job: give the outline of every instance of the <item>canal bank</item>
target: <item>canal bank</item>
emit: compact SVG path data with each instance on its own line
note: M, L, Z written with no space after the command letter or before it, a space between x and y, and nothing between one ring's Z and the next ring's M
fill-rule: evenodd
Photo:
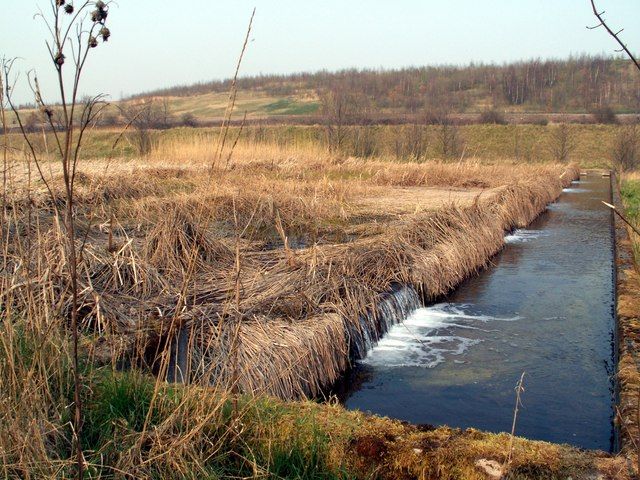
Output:
M615 250L617 338L617 369L618 403L616 411L616 422L620 436L620 451L633 461L634 465L638 465L638 453L640 446L640 370L639 366L640 328L640 281L628 225L612 212L615 235ZM614 176L612 181L613 189L613 204L620 213L625 211L620 192L620 179Z

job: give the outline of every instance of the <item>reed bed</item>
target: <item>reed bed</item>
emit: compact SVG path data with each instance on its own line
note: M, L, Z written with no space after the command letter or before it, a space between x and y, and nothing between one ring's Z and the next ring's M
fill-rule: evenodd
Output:
M337 379L350 352L366 350L363 344L365 338L379 338L381 324L372 313L383 295L397 285L408 285L417 289L427 301L447 293L463 280L483 267L503 246L505 232L529 224L577 175L575 168L565 171L565 182L558 176L519 182L500 191L491 197L467 207L455 207L405 220L389 226L384 234L345 244L313 247L282 256L280 260L258 275L248 271L243 279L244 288L241 309L247 320L243 325L239 344L243 345L237 367L241 373L238 379L242 391L266 393L284 398L315 396ZM333 333L333 337L326 339L324 348L310 347L307 339L308 323L298 321L312 316L318 330ZM250 320L267 312L278 322L268 334L262 326L266 320ZM285 343L286 359L276 339L286 333L288 339ZM301 367L310 362L314 364L312 372L305 368L305 375L300 374ZM296 367L291 369L291 358L295 359ZM340 318L343 323L342 328L336 328ZM197 350L201 347L197 341L193 346Z
M256 151L253 144L239 143L231 162L215 157L208 137L180 147L179 142L160 145L146 160L88 160L80 170L75 194L85 248L80 268L82 324L87 332L100 338L96 354L106 362L115 344L123 347L128 362L142 362L154 370L177 332L191 332L182 367L195 382L216 383L224 378L242 392L267 394L289 399L317 395L343 372L366 338L379 338L382 324L371 313L382 296L398 285L412 286L427 300L443 295L483 266L503 245L504 232L530 223L576 174L576 169L560 165L484 164L479 161L415 163L333 156L318 148L273 146ZM23 176L31 171L16 160L14 176L29 187L27 199L23 189L14 189L9 197L15 227L8 239L8 258L18 258L14 239L26 240L23 230L32 231L29 262L9 260L9 270L15 283L14 309L25 308L25 291L37 266L50 265L37 281L48 286L51 303L63 318L70 306L64 275L65 252L54 238L61 234L46 184ZM375 203L375 198L393 198L397 189L407 187L434 191L453 199L445 207L398 215ZM47 164L43 170L49 186L58 185L56 166ZM478 193L456 200L455 191Z

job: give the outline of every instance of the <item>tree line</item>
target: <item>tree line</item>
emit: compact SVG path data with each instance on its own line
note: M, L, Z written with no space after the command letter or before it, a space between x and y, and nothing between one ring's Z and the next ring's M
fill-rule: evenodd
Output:
M272 96L288 96L310 91L321 92L332 89L337 82L352 94L362 96L372 108L399 110L412 113L428 108L445 104L456 112L469 111L483 105L489 108L514 108L545 112L590 112L597 109L610 108L618 112L635 113L640 106L640 81L630 60L618 57L580 55L561 60L530 60L500 65L475 63L464 66L436 66L404 68L395 70L353 69L331 72L324 70L313 73L299 73L284 75L263 75L244 77L237 80L238 90L259 91ZM129 98L173 96L182 97L210 93L228 92L232 80L220 80L172 87L138 94Z

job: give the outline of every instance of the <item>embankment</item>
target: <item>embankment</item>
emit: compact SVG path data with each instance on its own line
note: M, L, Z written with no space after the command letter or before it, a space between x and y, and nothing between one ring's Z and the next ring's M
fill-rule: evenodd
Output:
M415 215L393 224L384 235L373 236L345 244L314 247L294 252L288 251L283 259L273 265L250 285L243 285L243 295L252 302L247 310L255 312L251 320L215 326L215 331L191 321L190 358L190 376L216 383L226 376L243 392L272 395L287 399L319 395L323 388L333 383L348 366L351 358L363 355L371 343L384 334L390 323L381 319L384 308L376 308L399 286L410 286L427 302L446 293L481 268L503 247L505 232L527 225L543 211L580 172L569 166L561 175L548 173L535 179L521 180L497 190L487 197L480 197L469 207L452 207L435 212ZM395 310L404 308L399 304L390 306ZM219 365L213 371L205 365ZM213 337L227 341L212 342ZM287 318L304 318L296 322ZM402 294L412 301L411 295Z
M633 246L630 236L630 229L617 215L613 215L615 231L616 298L618 363L617 368L617 379L619 400L616 415L620 438L620 451L628 457L637 460L640 444L640 302L640 277L634 255ZM621 198L618 181L613 181L613 203L620 212L626 211Z

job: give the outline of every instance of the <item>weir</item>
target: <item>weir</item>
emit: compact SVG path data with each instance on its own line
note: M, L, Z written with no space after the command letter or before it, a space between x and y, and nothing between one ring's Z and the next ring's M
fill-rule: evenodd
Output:
M406 286L398 286L382 298L377 305L375 311L368 315L364 315L359 318L360 322L359 328L350 327L349 331L351 342L351 356L358 360L365 358L367 354L393 326L401 322L414 311L422 306L421 298L414 288Z
M615 308L613 264L614 240L611 225L611 213L600 203L611 199L610 179L591 174L563 191L562 196L528 227L505 237L506 246L480 274L464 282L441 302L423 307L416 292L407 288L397 288L380 303L375 315L364 318L360 322L379 322L380 338L356 337L356 365L333 389L345 406L416 423L471 427L492 431L510 431L515 401L514 386L525 371L523 402L517 421L516 434L530 438L605 450L615 449L613 421L613 393Z

